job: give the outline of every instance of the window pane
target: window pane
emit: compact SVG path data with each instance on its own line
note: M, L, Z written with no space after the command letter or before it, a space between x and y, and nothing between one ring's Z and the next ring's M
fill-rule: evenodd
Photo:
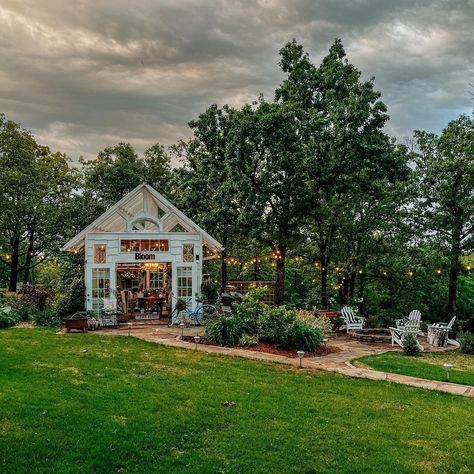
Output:
M130 240L121 240L121 247L120 245L121 252L125 252L130 251Z
M150 241L148 240L141 240L140 243L140 250L143 251L149 251L150 249Z

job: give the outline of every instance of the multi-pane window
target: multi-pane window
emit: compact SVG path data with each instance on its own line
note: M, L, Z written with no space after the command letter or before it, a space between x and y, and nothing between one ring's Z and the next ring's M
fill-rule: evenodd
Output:
M133 252L144 251L163 252L167 252L169 249L169 240L157 240L141 239L139 240L121 240L120 248L122 252Z
M151 271L150 272L150 289L153 290L160 289L164 287L164 276L165 268L158 268L158 269Z
M104 306L104 299L110 297L110 268L92 268L92 310L101 310Z
M177 297L182 299L189 303L191 301L193 292L192 285L193 284L192 277L192 267L177 267Z
M95 244L94 247L94 263L99 264L106 263L106 245L104 244Z
M182 251L182 261L185 262L194 262L194 245L192 244L183 244Z

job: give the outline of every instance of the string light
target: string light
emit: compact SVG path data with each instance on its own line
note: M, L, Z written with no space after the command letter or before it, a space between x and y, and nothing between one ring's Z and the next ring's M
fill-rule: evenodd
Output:
M408 271L408 276L411 277L412 277L414 273L412 272L414 271Z

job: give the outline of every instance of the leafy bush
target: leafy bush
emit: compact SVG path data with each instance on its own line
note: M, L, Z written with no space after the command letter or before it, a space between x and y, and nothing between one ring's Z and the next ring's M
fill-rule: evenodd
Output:
M267 287L261 287L251 286L249 293L243 296L242 302L234 305L232 310L235 318L239 320L245 333L251 335L257 335L259 332L259 323L268 311L268 306L262 303L267 291Z
M403 349L406 355L411 356L415 356L419 355L420 351L420 349L418 345L416 337L412 334L408 334L404 337L403 342Z
M308 351L313 351L322 344L324 336L320 328L310 326L306 321L295 320L291 326L285 346L289 348Z
M54 295L52 290L46 286L40 285L24 285L21 290L17 294L17 307L26 306L32 307L40 311L44 310L52 299Z
M313 312L305 310L297 310L296 315L298 320L306 323L311 327L319 329L325 337L328 336L332 333L332 329L331 322L329 318L325 316L318 316L320 317L315 316Z
M12 327L18 322L18 318L17 318L15 313L13 312L9 312L11 313L0 313L0 328L7 328Z
M56 312L53 308L49 308L42 311L38 311L33 314L33 319L35 326L44 327L48 327L52 328L60 326L62 323L61 319L57 316Z
M467 332L462 333L460 337L460 352L461 352L465 354L474 354L474 335L469 331L465 331Z
M237 345L244 332L241 321L239 319L232 316L223 315L219 318L208 322L205 331L205 338L224 346L233 345Z
M258 345L259 341L257 336L245 334L240 338L239 342L239 346L247 347L254 346Z
M271 308L263 316L260 322L261 328L261 338L269 342L279 344L284 344L288 341L291 328L296 320L296 312L282 308Z

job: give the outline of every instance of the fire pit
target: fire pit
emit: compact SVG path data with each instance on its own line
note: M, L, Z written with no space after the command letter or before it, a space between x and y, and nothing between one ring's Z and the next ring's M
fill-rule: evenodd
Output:
M64 320L67 331L69 333L72 329L82 331L84 334L87 330L88 326L88 320L87 316L77 313L65 319Z
M351 337L362 342L373 343L391 343L391 334L389 329L384 329L368 328L366 329L360 329L353 331L348 332Z

